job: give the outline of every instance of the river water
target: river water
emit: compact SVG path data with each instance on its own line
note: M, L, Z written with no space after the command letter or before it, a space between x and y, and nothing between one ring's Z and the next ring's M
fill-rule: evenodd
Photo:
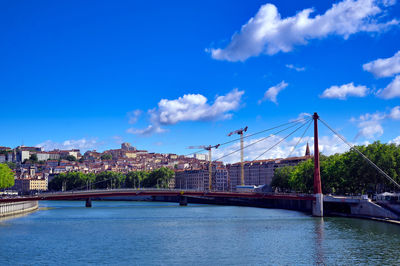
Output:
M82 265L86 264L129 265L317 265L349 265L353 264L374 265L400 265L400 226L367 220L340 218L315 218L299 212L283 210L244 207L201 205L190 204L186 207L180 207L177 203L107 201L93 202L93 208L85 208L82 201L40 202L40 210L21 217L0 220L0 265Z

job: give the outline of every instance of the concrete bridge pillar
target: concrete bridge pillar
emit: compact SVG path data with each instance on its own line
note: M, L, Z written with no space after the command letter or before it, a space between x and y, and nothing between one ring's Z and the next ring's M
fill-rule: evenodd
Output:
M318 193L316 194L315 195L315 201L313 201L313 207L312 212L313 216L318 217L323 217L323 195L322 193Z
M92 203L91 198L87 198L86 201L86 205L84 205L88 208L92 207Z
M179 205L182 206L187 206L188 202L188 201L186 196L179 196Z

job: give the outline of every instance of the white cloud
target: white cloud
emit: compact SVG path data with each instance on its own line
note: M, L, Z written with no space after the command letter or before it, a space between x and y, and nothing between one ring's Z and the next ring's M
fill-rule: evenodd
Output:
M56 142L49 140L46 141L36 145L36 147L41 147L45 150L47 151L56 149L63 150L77 149L84 150L94 149L102 144L97 141L97 139L91 139L81 138L83 139L73 140L66 140L62 142Z
M366 71L370 72L376 76L377 77L389 77L394 75L400 73L400 51L398 51L394 56L389 58L379 59L372 61L363 65L363 69Z
M208 49L214 59L232 61L244 61L250 57L259 55L263 53L271 55L275 54L281 51L286 52L292 51L295 45L303 45L307 44L308 40L317 39L321 39L330 35L342 36L345 40L351 35L360 32L380 32L392 25L396 25L400 22L394 19L383 23L377 22L384 12L383 7L391 4L390 1L372 0L345 0L334 5L323 14L309 17L315 11L311 8L300 11L292 17L282 18L276 6L268 3L261 6L257 14L241 27L240 32L233 35L230 42L226 48L220 49Z
M154 133L162 133L167 131L159 126L152 125L148 125L146 128L140 129L130 128L126 130L126 132L131 134L142 135L146 136L150 135Z
M249 144L257 142L256 144L244 149L244 156L246 161L250 161L259 157L257 160L280 158L285 158L290 155L290 157L299 156L304 156L306 148L307 142L309 143L311 153L313 153L313 137L309 136L305 136L300 142L295 150L292 152L293 148L299 140L299 138L295 137L289 140L290 141L285 140L260 157L261 154L278 142L282 140L282 137L275 135L271 135L269 138L263 141L259 138L251 140L245 140L244 147L248 146ZM319 138L319 151L325 155L331 155L337 153L342 153L350 149L342 140L335 136L323 136ZM239 142L231 145L221 147L213 150L213 161L240 149ZM240 161L240 153L239 151L229 156L220 159L226 163L235 163Z
M392 119L396 120L400 120L400 106L395 106L397 107L392 108L390 113L389 116Z
M400 136L397 137L392 140L388 142L391 143L389 144L393 143L397 145L400 145Z
M279 93L281 91L288 86L288 85L289 84L284 81L283 81L278 84L269 88L264 94L264 97L260 100L257 102L260 104L265 101L268 100L269 100L277 104L277 96Z
M400 75L399 75L395 77L389 85L382 90L378 91L377 95L382 98L386 99L390 99L400 97Z
M359 131L356 137L356 139L361 136L370 139L381 136L384 132L383 128L381 124L382 122L386 117L386 115L378 112L374 114L371 114L368 113L360 116L359 119L352 119L353 122L357 122L358 124Z
M304 112L302 113L300 113L296 119L292 119L288 121L291 122L292 122L304 119L307 119L312 117L312 115L308 113Z
M361 97L365 97L366 96L368 92L368 88L365 86L361 86L363 85L356 86L355 87L353 83L350 83L339 86L332 86L324 91L322 95L319 97L324 98L333 98L337 99L344 100L349 96Z
M228 119L232 117L231 111L237 110L240 106L242 96L245 92L235 89L225 95L221 96L217 96L213 104L209 104L207 98L200 94L186 94L183 96L173 100L163 99L158 103L158 107L148 111L150 118L150 124L147 128L141 129L135 129L131 128L127 130L128 133L146 135L154 133L161 133L165 131L161 126L166 125L170 125L185 121L198 121L221 120Z
M370 139L381 136L384 132L382 125L383 121L388 119L399 120L400 118L400 106L396 106L391 109L389 113L385 113L377 112L373 114L365 113L367 114L362 115L357 119L353 118L349 121L357 123L359 130L358 135L357 133L356 139L361 136Z
M136 110L134 110L127 113L127 115L129 119L129 124L135 124L142 113L142 111L138 109Z
M360 129L358 134L359 136L363 136L369 139L373 139L376 135L377 137L381 136L384 132L384 131L380 122L376 120L368 120L370 121L366 121L360 122L358 126Z
M305 68L303 67L297 67L292 64L286 64L285 66L290 69L297 70L295 71L300 72L305 71Z

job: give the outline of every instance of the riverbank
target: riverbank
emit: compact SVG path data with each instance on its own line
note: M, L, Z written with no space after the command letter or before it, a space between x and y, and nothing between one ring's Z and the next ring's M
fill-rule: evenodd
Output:
M27 201L25 202L18 202L4 203L0 203L0 217L4 217L17 215L26 213L34 211L38 209L38 201Z

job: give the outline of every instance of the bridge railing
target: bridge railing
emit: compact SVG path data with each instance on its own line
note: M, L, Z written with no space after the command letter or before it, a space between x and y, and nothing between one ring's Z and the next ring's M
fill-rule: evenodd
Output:
M264 192L251 192L229 191L211 191L195 189L180 189L158 188L142 188L138 189L130 188L119 188L115 189L103 189L81 190L59 191L54 191L44 192L36 195L40 196L57 195L63 194L61 195L85 194L91 194L108 192L112 193L113 192L136 192L138 193L146 191L170 192L185 193L189 192L210 193L215 193L244 194L256 194L260 195L261 194L267 196L283 196L294 197L292 196L299 197L308 197L312 196L311 194L299 193L286 193Z

